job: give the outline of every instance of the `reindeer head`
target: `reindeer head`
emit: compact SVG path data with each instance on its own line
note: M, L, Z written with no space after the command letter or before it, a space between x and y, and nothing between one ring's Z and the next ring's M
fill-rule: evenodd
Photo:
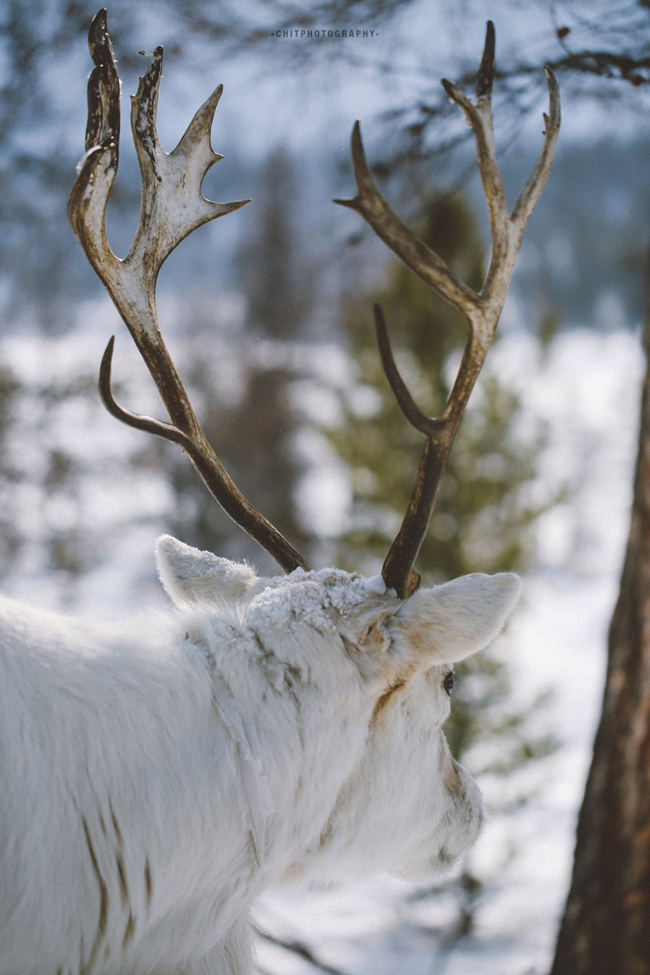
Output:
M264 619L264 648L278 663L310 677L293 689L308 704L307 684L319 684L319 669L341 674L341 713L345 711L350 684L357 694L354 705L362 718L363 743L341 741L334 747L359 753L338 794L322 831L284 874L284 880L360 877L379 870L410 877L426 876L451 864L475 842L483 819L479 789L467 772L453 760L441 728L450 712L454 664L485 647L498 634L518 598L520 582L512 573L469 575L430 589L421 589L405 602L387 591L381 582L338 570L302 571L270 579L257 577L251 567L196 550L166 535L157 542L157 562L162 583L177 609L195 614L234 613L243 626Z

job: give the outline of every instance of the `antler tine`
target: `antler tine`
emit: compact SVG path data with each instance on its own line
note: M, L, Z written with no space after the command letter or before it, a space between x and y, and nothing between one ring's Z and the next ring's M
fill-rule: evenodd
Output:
M354 125L351 141L352 158L358 191L357 196L351 200L336 199L332 202L354 210L361 214L380 238L426 283L437 290L454 305L471 308L478 301L475 293L456 277L443 259L414 236L381 195L371 175L364 153L359 120Z
M546 76L549 93L549 114L544 113L545 127L543 144L538 160L532 173L519 195L512 210L511 221L519 228L522 236L529 218L541 195L551 170L560 129L561 117L559 87L554 74L550 67L545 66L544 70Z
M488 21L484 49L476 86L477 97L475 105L460 89L444 78L441 82L449 98L460 107L473 131L476 144L478 166L487 207L492 239L492 257L484 291L488 290L491 277L506 259L508 247L508 215L506 199L496 157L494 137L491 98L494 73L495 41L495 29L492 21Z
M162 47L156 48L132 102L131 119L133 136L141 170L142 196L138 229L127 257L120 261L113 253L106 238L105 217L109 194L117 172L120 119L120 84L106 21L106 10L99 10L89 30L89 47L96 66L89 79L86 150L69 200L68 213L74 231L90 263L102 281L133 338L153 378L170 417L171 424L132 414L115 403L110 388L113 339L108 346L101 365L100 390L104 404L120 421L175 442L183 448L211 492L228 514L271 554L286 572L310 566L282 535L239 492L206 439L158 326L154 289L160 268L173 249L191 232L206 223L246 205L250 199L225 204L208 201L200 191L207 170L223 157L213 151L210 139L212 120L223 89L220 85L197 112L175 150L168 154L160 146L155 122L162 67Z
M476 96L477 100L484 98L491 98L492 88L494 76L495 52L496 41L494 24L490 19L486 26L486 36L482 58L477 76L476 91Z
M402 413L412 426L420 432L430 437L435 436L442 422L438 419L429 417L421 411L413 399L400 374L396 365L382 309L379 304L374 304L374 310L376 337L384 373Z
M143 415L136 414L120 406L114 399L111 386L112 360L114 348L115 336L111 336L101 361L98 385L101 400L109 413L126 425L155 435L179 445L189 453L192 447L192 442L189 436L177 427L159 420Z
M280 566L287 572L299 567L308 571L310 567L281 534L245 497L236 486L205 439L202 429L199 438L190 437L185 432L174 426L150 417L133 413L118 405L113 396L111 386L111 377L114 336L109 341L101 362L99 380L100 396L107 410L120 421L134 428L150 433L177 444L187 453L208 489L230 517L245 530L274 557Z
M515 260L526 224L540 196L551 168L560 124L559 90L550 69L546 68L550 105L544 143L538 162L509 216L495 151L491 99L494 70L495 36L494 25L488 21L485 44L477 79L475 103L447 79L442 83L449 97L462 109L475 137L478 165L487 206L492 238L492 252L489 269L482 289L478 294L457 278L438 255L417 239L383 199L372 178L364 155L358 122L353 129L352 154L358 193L354 200L334 200L359 212L374 230L415 273L464 314L470 328L458 373L449 397L439 417L427 417L415 404L396 368L381 309L375 309L377 339L384 370L400 408L410 423L425 436L425 446L413 494L399 531L384 562L382 573L386 585L404 599L417 589L420 579L413 566L430 521L447 457L470 395L482 367L502 309Z
M92 22L88 40L90 52L95 65L88 82L88 112L85 145L87 151L96 146L109 145L113 150L116 169L119 149L120 121L120 84L116 69L111 41L107 31L106 20L106 11L102 8Z

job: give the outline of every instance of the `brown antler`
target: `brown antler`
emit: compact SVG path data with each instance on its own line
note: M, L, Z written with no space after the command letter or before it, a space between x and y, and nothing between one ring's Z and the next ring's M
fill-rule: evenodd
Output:
M120 84L106 21L106 10L99 10L89 30L89 46L95 67L89 78L86 150L68 203L68 214L74 231L90 263L103 282L133 338L155 382L170 417L171 424L130 413L115 404L110 387L113 338L107 346L100 372L100 392L107 409L121 421L179 444L184 449L212 494L234 521L246 530L288 572L298 567L309 569L308 564L280 533L246 499L231 480L203 433L159 329L155 301L155 286L160 267L175 247L191 232L206 223L246 205L250 200L224 204L207 201L200 191L207 170L223 157L212 150L210 139L211 125L223 89L220 84L197 112L176 148L168 155L158 141L156 118L163 50L158 47L132 101L131 124L141 172L142 190L139 225L129 255L122 261L113 254L106 237L105 218L108 197L118 169L120 114Z
M537 164L509 215L495 153L492 119L491 93L494 70L495 32L491 21L487 24L486 42L476 84L476 103L448 81L441 82L449 96L462 109L475 137L479 169L488 211L492 241L491 261L483 288L478 294L457 278L438 255L415 237L382 197L366 163L358 121L352 133L352 155L358 193L354 199L334 201L360 213L378 235L417 275L465 315L469 326L469 334L457 376L446 405L438 417L430 419L418 409L400 376L394 361L381 309L375 305L377 339L385 373L402 411L411 424L425 435L425 445L415 487L400 529L384 562L382 573L386 585L405 599L418 588L420 579L413 566L430 521L447 457L473 387L483 364L502 309L511 275L526 224L542 192L552 165L560 124L560 107L558 86L551 70L546 68L550 105L543 145Z

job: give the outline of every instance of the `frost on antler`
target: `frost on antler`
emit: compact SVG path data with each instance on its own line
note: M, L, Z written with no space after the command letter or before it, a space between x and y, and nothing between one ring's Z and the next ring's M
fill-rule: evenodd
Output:
M68 214L76 236L126 324L154 380L171 419L171 424L136 415L116 405L109 387L113 342L106 349L100 375L100 394L110 412L124 422L182 445L208 488L227 513L276 559L285 571L309 567L304 559L237 489L205 437L158 326L155 299L156 280L163 262L181 241L200 226L245 206L250 200L222 203L208 201L200 191L207 171L223 157L212 149L210 136L214 114L223 90L219 85L194 116L176 148L169 155L160 147L156 119L163 53L158 46L132 100L131 126L141 174L142 192L139 223L131 249L123 261L115 256L107 242L105 222L107 204L118 166L120 118L120 84L106 21L106 10L101 10L94 19L89 32L89 47L95 66L89 80L86 149L69 201Z
M404 598L416 591L420 577L412 568L429 524L447 457L470 395L482 367L500 315L525 226L543 190L552 165L560 124L559 90L552 72L546 68L550 106L541 154L510 215L496 158L492 118L491 94L494 71L495 35L493 23L488 21L485 45L476 85L476 101L471 100L448 80L442 83L449 97L462 109L475 137L478 164L491 227L492 255L483 289L477 293L457 278L444 261L413 234L383 198L374 181L365 158L358 121L352 133L352 157L358 193L354 199L334 201L360 213L380 238L425 282L464 314L470 331L451 394L439 417L426 417L415 404L397 370L390 347L387 329L380 308L375 309L377 336L383 367L401 410L412 425L425 435L425 446L415 486L402 525L385 560L382 573L386 585Z

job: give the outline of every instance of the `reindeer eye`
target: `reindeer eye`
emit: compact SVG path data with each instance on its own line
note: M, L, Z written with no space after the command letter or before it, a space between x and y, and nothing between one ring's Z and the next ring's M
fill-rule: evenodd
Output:
M454 685L454 679L453 672L449 671L445 676L443 681L443 685L444 689L448 696L452 696L451 695Z

